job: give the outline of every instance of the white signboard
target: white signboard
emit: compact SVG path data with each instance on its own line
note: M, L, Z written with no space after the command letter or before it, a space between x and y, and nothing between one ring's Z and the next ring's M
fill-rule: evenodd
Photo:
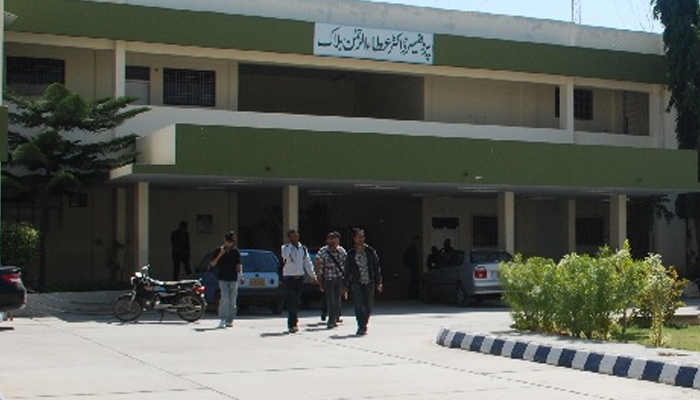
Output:
M433 34L402 31L385 30L317 23L315 26L314 55L356 58L412 63L433 64Z

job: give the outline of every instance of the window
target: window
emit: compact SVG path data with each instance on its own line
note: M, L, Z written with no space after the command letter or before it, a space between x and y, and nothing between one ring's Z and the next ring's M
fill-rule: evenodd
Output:
M139 105L147 105L150 101L150 68L143 66L126 66L126 95L132 97L138 98L138 100L131 104Z
M26 195L8 196L2 197L2 218L3 222L14 222L18 223L23 222L29 223L38 228L41 226L42 207L40 198L34 196ZM49 200L49 229L54 230L58 230L62 229L63 217L63 195L52 195Z
M42 95L47 87L53 83L65 84L65 61L57 59L22 57L7 57L6 65L7 73L6 80L8 88L21 95L28 96L38 96Z
M574 89L574 118L581 120L593 120L593 91L586 89ZM555 107L555 118L560 118L560 88L556 86L555 91L554 109Z
M494 216L474 216L472 222L473 244L474 247L498 247L498 219Z
M593 90L575 89L574 92L574 118L581 120L593 120Z
M215 107L215 71L208 71L181 69L176 69L164 68L164 86L163 103L168 105Z
M579 246L600 246L604 245L604 227L603 218L597 217L576 218L576 244Z

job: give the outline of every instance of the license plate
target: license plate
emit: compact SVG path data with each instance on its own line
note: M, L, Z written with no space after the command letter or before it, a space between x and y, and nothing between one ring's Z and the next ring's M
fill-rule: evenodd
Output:
M250 281L250 287L265 287L265 279L263 278L251 278Z

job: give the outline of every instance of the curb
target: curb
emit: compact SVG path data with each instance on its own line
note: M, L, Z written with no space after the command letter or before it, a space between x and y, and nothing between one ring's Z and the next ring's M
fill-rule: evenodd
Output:
M651 360L639 357L622 356L585 350L564 348L501 337L468 333L442 328L437 335L436 343L441 346L500 356L586 371L667 384L689 388L700 389L700 375L698 366Z

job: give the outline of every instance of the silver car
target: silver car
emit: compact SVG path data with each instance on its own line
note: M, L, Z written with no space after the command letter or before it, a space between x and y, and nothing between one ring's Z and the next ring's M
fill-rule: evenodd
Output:
M501 262L509 261L513 258L508 252L497 249L473 249L471 250L454 250L442 254L435 268L427 271L422 278L420 288L421 299L425 302L431 302L437 299L451 299L459 306L465 306L471 302L480 300L486 297L492 297L499 298L503 292L503 286L499 276Z

